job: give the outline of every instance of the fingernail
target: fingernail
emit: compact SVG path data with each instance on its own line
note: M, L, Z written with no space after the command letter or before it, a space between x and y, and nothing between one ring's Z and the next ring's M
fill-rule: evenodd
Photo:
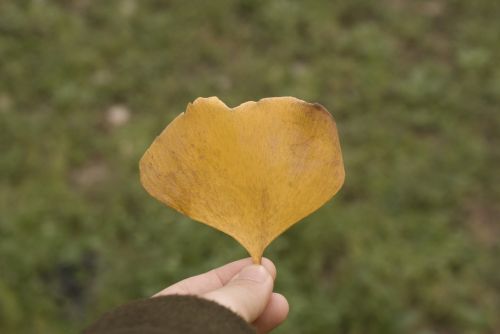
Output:
M260 283L264 282L270 275L265 268L261 265L251 265L242 269L239 274L234 278L238 279L242 279L254 281Z

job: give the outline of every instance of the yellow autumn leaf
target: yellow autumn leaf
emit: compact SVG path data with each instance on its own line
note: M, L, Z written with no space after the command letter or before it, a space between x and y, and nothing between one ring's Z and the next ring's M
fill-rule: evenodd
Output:
M344 166L335 122L327 110L319 104L311 104L292 97L265 98L257 102L246 102L235 108L229 108L216 97L197 99L188 105L187 110L172 121L154 141L145 153L140 162L141 181L145 189L158 200L197 221L204 223L230 235L246 248L255 263L259 263L265 248L278 236L291 226L320 207L338 192L344 181Z

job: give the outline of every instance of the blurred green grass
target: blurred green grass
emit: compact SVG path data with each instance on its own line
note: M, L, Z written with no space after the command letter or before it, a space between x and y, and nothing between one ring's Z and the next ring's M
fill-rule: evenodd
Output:
M0 333L65 333L78 331L104 311L132 299L146 297L177 280L245 256L241 247L228 237L165 208L145 193L139 184L137 162L156 134L195 97L217 95L230 106L268 96L290 95L324 104L337 119L347 171L345 187L333 201L276 240L266 253L278 266L277 290L286 295L291 303L290 319L275 333L499 333L500 285L499 241L500 159L500 33L500 2L487 0L417 1L392 0L316 1L143 1L40 0L36 1L0 1Z

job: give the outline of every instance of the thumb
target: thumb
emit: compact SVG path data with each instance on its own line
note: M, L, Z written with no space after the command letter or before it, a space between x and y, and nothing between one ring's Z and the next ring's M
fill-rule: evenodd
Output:
M251 265L242 269L228 284L221 288L207 293L202 296L207 299L212 300L230 309L244 318L248 322L253 322L263 312L271 297L273 286L273 279L270 273L261 265Z

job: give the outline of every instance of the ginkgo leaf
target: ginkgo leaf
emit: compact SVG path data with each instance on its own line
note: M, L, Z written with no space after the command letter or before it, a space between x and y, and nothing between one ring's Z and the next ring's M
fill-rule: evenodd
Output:
M335 121L327 110L318 104L311 104L292 97L265 98L257 102L246 102L235 108L229 108L216 97L197 99L188 105L187 110L172 121L154 141L140 161L141 182L146 190L158 200L197 221L204 223L230 235L245 247L255 262L259 263L265 248L279 235L291 226L320 207L338 192L344 181L344 166Z

